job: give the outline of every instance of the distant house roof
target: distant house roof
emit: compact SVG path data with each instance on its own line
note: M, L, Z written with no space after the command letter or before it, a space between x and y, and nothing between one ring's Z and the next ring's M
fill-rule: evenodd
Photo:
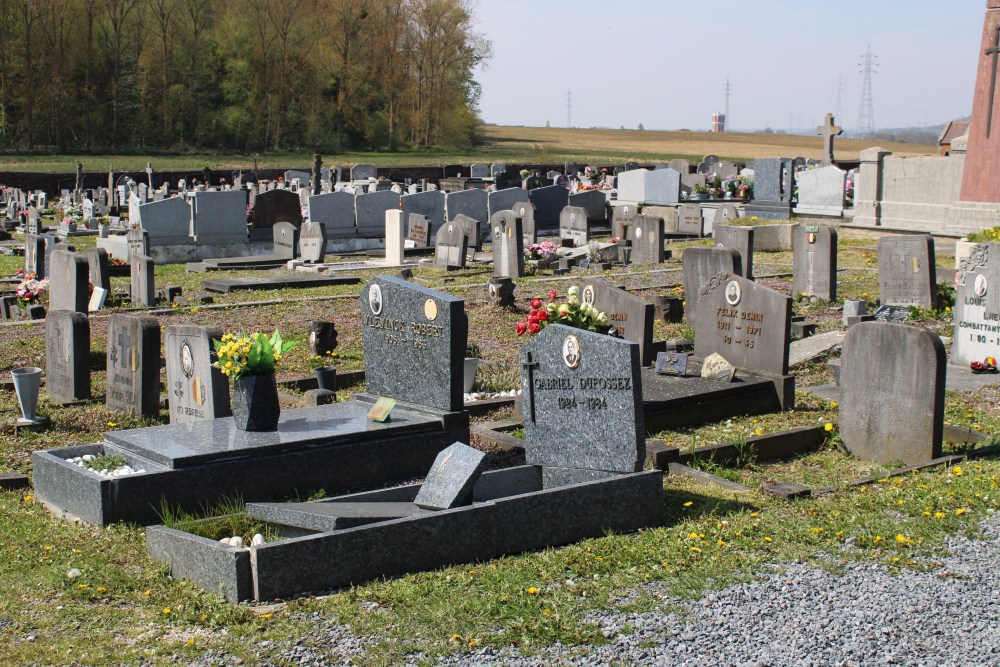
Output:
M966 133L968 130L970 123L969 121L951 121L946 123L938 140L938 145L950 144L953 139Z

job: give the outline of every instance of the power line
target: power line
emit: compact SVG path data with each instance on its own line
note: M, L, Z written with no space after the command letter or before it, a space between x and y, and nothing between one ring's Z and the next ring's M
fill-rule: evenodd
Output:
M859 111L857 133L861 136L869 136L875 132L873 95L872 90L872 75L877 72L878 64L874 61L878 57L872 54L869 43L861 62L859 71L864 74L863 85Z
M566 128L572 128L571 121L572 95L571 89L567 89L567 99L566 103L567 109L567 117Z
M732 86L730 83L728 75L724 86L725 108L725 123L724 128L732 128L732 123L730 115L730 100L732 93Z

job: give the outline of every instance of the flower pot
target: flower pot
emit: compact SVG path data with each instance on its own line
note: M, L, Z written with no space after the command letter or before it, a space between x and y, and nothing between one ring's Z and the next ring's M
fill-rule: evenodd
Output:
M332 391L336 391L336 367L332 366L325 366L316 369L315 372L319 389Z
M36 412L42 369L38 367L23 367L12 369L12 375L16 393L23 417L17 421L21 424L32 424L38 422Z
M464 392L469 393L473 391L475 381L475 377L478 366L480 360L477 358L465 358L464 363Z
M231 402L234 422L237 429L244 431L271 431L276 430L280 414L280 407L276 382L274 374L242 376L234 381Z

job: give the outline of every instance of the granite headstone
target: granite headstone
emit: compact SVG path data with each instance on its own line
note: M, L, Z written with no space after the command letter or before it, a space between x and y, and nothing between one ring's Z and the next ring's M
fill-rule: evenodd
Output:
M160 326L155 318L113 313L108 326L107 377L106 404L111 412L124 412L143 417L159 415L160 398Z
M437 510L450 509L466 504L470 499L474 484L486 466L486 454L462 443L456 442L439 453L413 501L418 507Z
M655 317L655 305L651 302L621 289L602 279L594 278L583 283L580 293L581 303L592 305L607 316L608 322L622 337L639 345L640 355L640 362L643 366L651 364L655 357L653 349L653 325Z
M88 316L83 313L69 311L51 310L45 316L45 381L46 389L52 403L65 404L91 398L90 361L90 333Z
M835 301L837 292L837 248L838 236L835 228L824 226L809 226L797 225L792 232L793 260L793 282L792 293L795 298L816 299Z
M223 330L201 326L180 324L168 326L165 331L165 345L167 388L171 423L193 422L231 416L229 381L220 369L213 366L217 359L212 341L221 339Z
M66 310L84 313L88 312L89 292L89 271L87 262L84 256L74 252L63 250L57 250L52 253L51 262L52 269L49 285L49 308L53 310Z
M499 211L491 218L493 259L493 277L519 278L524 276L523 231L523 224L521 219L511 211Z
M697 328L699 291L710 279L720 273L730 273L738 275L742 273L742 264L739 252L734 249L693 247L685 249L682 255L683 277L683 286L685 301L685 314L689 325Z

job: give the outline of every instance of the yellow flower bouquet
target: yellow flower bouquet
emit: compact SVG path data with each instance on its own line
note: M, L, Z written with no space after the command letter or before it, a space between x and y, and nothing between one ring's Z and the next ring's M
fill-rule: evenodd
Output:
M212 340L218 360L213 364L222 371L226 376L235 380L248 375L270 375L274 373L276 365L280 361L283 354L295 346L297 342L283 342L280 333L276 330L270 337L260 332L236 335L228 333L223 335L221 340Z

